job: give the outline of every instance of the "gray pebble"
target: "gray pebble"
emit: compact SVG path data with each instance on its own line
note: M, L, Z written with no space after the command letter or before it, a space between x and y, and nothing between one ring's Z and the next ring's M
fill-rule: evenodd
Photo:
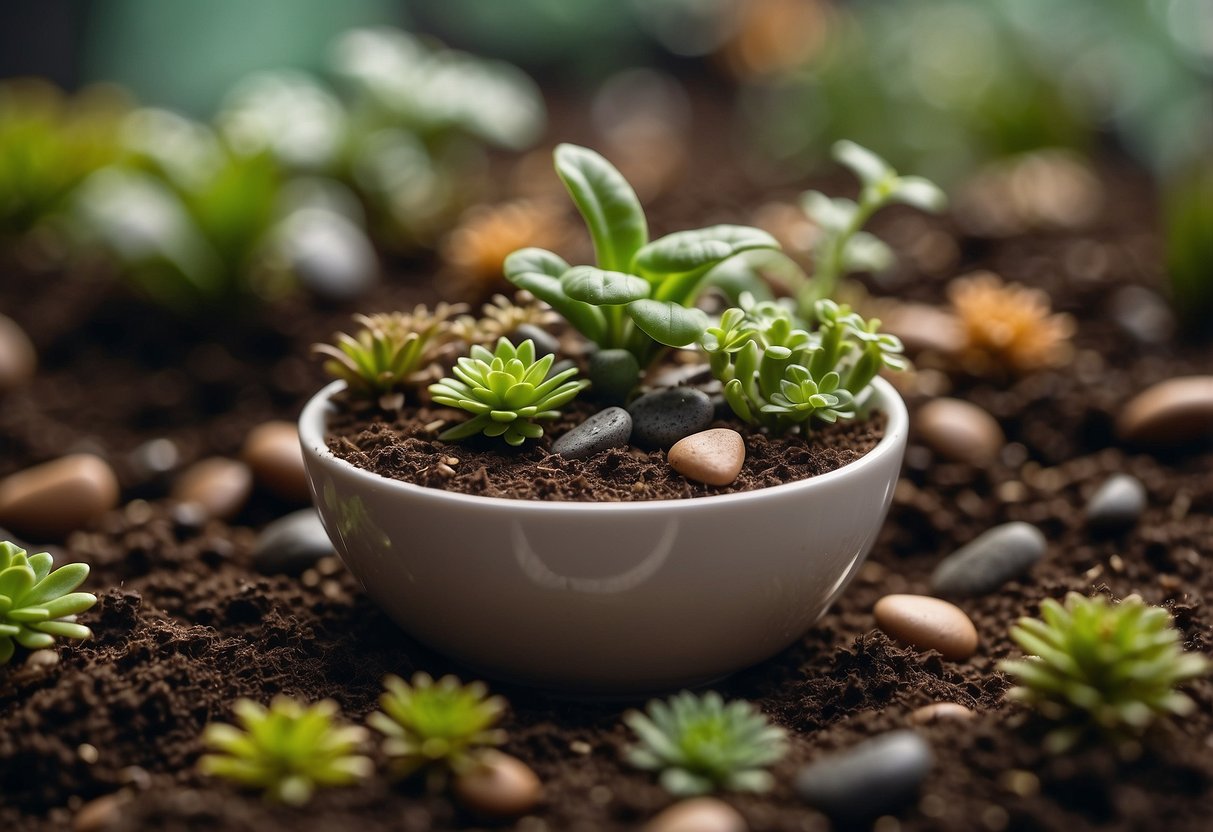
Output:
M537 326L525 323L516 327L510 337L511 342L519 344L528 339L534 343L537 359L546 355L555 354L559 351L560 347L559 341L552 334Z
M310 508L291 513L270 524L261 532L253 552L253 561L256 569L264 574L300 574L322 557L334 555L334 548L315 509Z
M971 596L989 593L1026 571L1043 556L1046 548L1046 538L1035 526L1017 521L998 526L982 534L944 559L936 568L931 579L932 588L938 595Z
M300 285L321 298L334 301L351 300L364 294L378 282L378 261L374 250L363 231L348 219L329 211L304 208L283 221L283 243L287 260Z
M845 822L858 822L896 811L913 799L933 765L933 754L928 743L911 730L895 730L865 741L851 748L828 756L802 769L797 776L795 786L800 797L835 820Z
M609 407L595 414L562 436L553 443L552 452L569 459L580 459L611 448L626 446L631 436L633 424L630 414L624 409L617 407Z
M636 358L629 351L620 349L597 350L588 360L588 376L592 383L592 392L600 399L612 402L623 402L638 383L640 369Z
M633 420L633 441L643 447L658 447L667 448L686 436L703 431L709 427L715 415L715 408L709 396L701 391L693 388L681 387L648 393L635 400L628 408Z
M1112 532L1125 530L1134 526L1147 506L1147 496L1145 488L1139 480L1127 474L1117 474L1108 479L1097 489L1088 502L1085 511L1088 526L1093 530L1099 532Z

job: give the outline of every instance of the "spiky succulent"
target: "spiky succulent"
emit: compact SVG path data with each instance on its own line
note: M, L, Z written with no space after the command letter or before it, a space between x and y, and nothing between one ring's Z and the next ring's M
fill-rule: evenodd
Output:
M862 397L881 367L905 368L900 340L879 330L879 320L866 321L847 307L826 299L815 304L816 329L811 332L797 326L790 310L776 302L756 303L744 296L742 307L726 310L717 326L708 328L701 342L715 377L724 384L724 396L738 418L778 433L807 428L812 419L831 422L856 416L856 400Z
M453 316L464 311L465 306L440 303L431 311L421 304L412 311L353 316L362 327L354 336L338 332L334 344L313 344L313 352L327 357L323 368L332 377L345 381L352 396L377 403L386 409L393 409L403 404L404 391L421 386L437 377L435 365L455 336L451 329Z
M92 634L88 628L76 622L76 616L93 606L97 599L93 594L73 591L89 576L89 565L81 563L68 564L52 572L53 558L49 553L40 553L29 556L23 549L8 541L0 543L0 666L10 661L18 644L28 649L43 649L53 645L55 637L86 639Z
M384 678L385 692L380 699L382 710L369 716L368 723L386 737L383 747L397 776L404 777L426 768L441 776L448 770L460 772L473 762L480 751L504 742L505 733L495 727L505 709L505 701L499 696L488 696L484 683L476 682L464 685L452 674L435 681L427 673L417 672L409 683L394 675Z
M1183 652L1179 634L1165 609L1148 605L1135 595L1115 604L1102 595L1090 598L1069 592L1064 605L1050 598L1041 603L1041 619L1021 618L1010 635L1028 656L1023 659L1002 662L999 668L1019 683L1007 695L1030 705L1046 718L1061 723L1046 739L1046 747L1053 752L1063 752L1090 733L1113 737L1138 733L1161 714L1187 715L1195 706L1188 697L1174 689L1179 683L1207 674L1213 665L1203 656Z
M773 778L765 769L782 758L788 749L785 731L769 723L766 717L749 702L738 700L726 703L717 692L709 692L701 697L684 690L666 701L652 700L644 712L633 710L624 714L624 721L635 733L641 742L625 751L627 762L638 768L660 772L659 780L663 788L675 795L705 794L718 789L763 792L773 786Z
M494 295L490 302L481 307L482 315L478 318L471 315L462 315L453 322L453 332L468 344L477 343L482 345L495 343L499 337L508 337L524 324L545 330L560 321L560 316L545 303L536 299L528 292L520 291L515 293L513 299L501 294Z
M472 345L470 356L458 358L451 375L429 387L434 402L465 410L473 414L473 418L441 433L439 438L445 441L454 441L482 433L490 437L501 437L512 446L522 445L527 439L539 439L544 433L538 421L557 419L560 409L588 385L588 381L574 381L577 370L571 367L548 377L555 357L549 354L536 361L534 343L528 339L516 347L502 336L493 352L480 345Z
M336 725L334 719L339 707L330 699L308 705L286 696L278 696L266 707L247 699L238 700L232 707L240 726L221 723L207 725L202 741L216 753L205 755L198 761L202 771L264 792L270 799L293 805L307 804L317 787L350 785L370 776L374 765L369 758L358 753L368 734L361 726Z

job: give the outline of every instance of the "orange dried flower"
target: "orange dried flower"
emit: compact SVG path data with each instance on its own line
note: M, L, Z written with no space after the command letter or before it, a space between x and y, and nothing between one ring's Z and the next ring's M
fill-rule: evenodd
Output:
M1075 328L1070 315L1053 313L1049 298L1043 291L1016 284L1005 284L995 273L984 271L953 280L948 289L949 297L964 329L967 342L962 355L966 368L981 374L999 368L1022 374L1065 363L1072 354L1070 338Z
M447 235L440 248L441 257L457 276L468 283L475 293L483 296L496 287L504 285L503 264L508 255L519 249L533 246L550 249L559 248L566 238L563 214L547 203L528 200L517 200L496 205L478 205L465 212L458 226Z

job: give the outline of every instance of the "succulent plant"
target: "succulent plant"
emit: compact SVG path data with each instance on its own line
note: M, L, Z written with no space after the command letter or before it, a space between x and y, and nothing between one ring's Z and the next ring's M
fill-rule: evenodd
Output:
M383 747L397 776L406 777L426 767L440 777L448 770L458 773L466 769L484 749L501 744L505 738L504 732L495 727L504 712L506 702L499 696L488 696L484 683L476 682L465 685L451 674L435 681L427 673L417 672L409 683L394 675L384 678L385 692L380 699L382 710L369 716L368 723L386 737Z
M857 401L864 396L873 378L882 367L905 368L900 340L879 330L879 320L866 321L847 307L824 298L815 304L816 328L811 332L798 326L791 312L778 302L756 303L744 296L742 307L725 310L718 325L707 328L701 342L715 377L724 384L724 397L738 418L776 433L809 429L812 418L827 422L856 416Z
M1021 618L1010 635L1027 655L1024 659L1003 661L999 668L1018 682L1007 696L1029 704L1045 718L1061 723L1046 739L1047 749L1062 753L1090 733L1118 736L1139 733L1161 714L1184 715L1192 711L1195 703L1174 688L1180 683L1207 674L1213 666L1205 656L1184 652L1179 634L1165 609L1148 605L1135 595L1115 604L1102 595L1089 598L1069 592L1063 604L1048 598L1041 604L1041 619Z
M534 343L528 339L516 348L503 336L492 353L481 345L472 345L470 356L458 358L451 375L429 387L433 402L465 410L473 414L473 418L441 433L439 438L445 441L454 441L482 433L490 437L503 437L508 444L517 446L543 435L543 427L537 422L558 418L560 408L572 400L589 382L571 380L578 373L573 367L549 376L555 357L549 354L536 361Z
M637 768L660 772L660 784L671 794L683 796L709 793L718 789L761 792L771 789L774 780L765 769L782 758L788 749L785 732L771 723L748 701L738 700L726 703L717 692L709 692L701 697L684 690L666 701L652 700L644 712L633 710L624 714L624 721L635 733L641 742L625 751L627 761Z
M1047 293L1015 284L1004 284L998 276L990 272L979 272L952 281L948 288L949 297L963 328L966 342L961 359L968 370L979 374L1006 371L1017 374L1024 374L1064 363L1072 354L1070 338L1074 330L1073 320L1066 314L1053 314Z
M535 299L529 292L521 291L515 293L513 299L501 294L494 295L489 303L485 303L481 308L481 317L462 315L455 320L453 328L456 335L469 344L494 344L499 338L512 336L520 326L527 325L546 330L561 319L546 303Z
M307 803L317 787L350 785L370 776L374 768L371 759L357 753L368 735L361 726L339 726L333 721L339 707L330 699L308 705L284 696L278 696L266 707L247 699L238 700L232 707L240 726L218 723L208 725L203 734L203 743L217 753L204 755L199 762L200 769L207 774L232 780L244 786L263 790L270 799L297 806Z
M452 317L465 310L465 306L439 303L432 312L422 304L411 311L353 316L362 327L354 336L338 332L334 344L316 344L312 351L325 357L324 370L333 377L345 381L352 396L377 403L385 409L394 409L403 404L404 391L422 386L436 377L435 364L456 337Z
M51 647L56 637L83 639L91 637L90 629L76 622L76 616L93 606L97 599L93 594L73 591L87 578L90 570L88 564L72 563L52 571L53 560L51 554L43 552L29 556L24 549L6 541L0 543L0 666L9 663L17 645L33 650Z

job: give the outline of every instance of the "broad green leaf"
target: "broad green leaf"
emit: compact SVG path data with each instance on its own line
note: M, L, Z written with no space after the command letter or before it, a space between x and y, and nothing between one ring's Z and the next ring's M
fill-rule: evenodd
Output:
M603 305L621 305L649 297L650 285L642 278L622 272L604 270L589 266L576 266L567 271L560 279L561 286L568 298L596 306Z
M844 198L832 198L818 191L808 191L801 198L801 208L810 219L824 230L836 234L844 231L852 224L859 207L854 201Z
M602 311L590 305L571 299L566 295L559 278L570 268L565 261L553 253L537 248L527 248L515 252L507 257L504 266L505 275L514 285L533 294L538 299L547 303L590 341L600 342L605 332L606 322Z
M634 255L648 240L647 222L639 200L631 187L617 169L597 152L571 144L560 144L554 152L556 170L582 215L591 234L599 266L608 270L622 271L627 269Z
M636 266L645 273L656 275L679 274L714 265L738 253L756 249L779 249L779 244L771 235L759 229L733 225L718 225L707 228L675 232L650 243L639 250L635 258Z
M503 266L504 275L511 280L515 274L533 273L544 274L554 277L558 277L568 270L569 265L565 260L554 253L541 248L529 247L514 251L506 257Z
M895 170L886 162L876 154L851 141L843 140L835 143L832 149L833 157L848 168L866 185L876 185L897 175Z
M34 586L23 600L23 604L27 606L35 606L70 593L83 583L89 573L89 565L82 563L72 563L64 566L52 572L45 578Z
M699 339L710 323L708 316L702 310L692 307L685 307L680 304L649 299L635 301L627 305L627 310L632 319L640 329L656 341L664 345L679 347L688 345Z

